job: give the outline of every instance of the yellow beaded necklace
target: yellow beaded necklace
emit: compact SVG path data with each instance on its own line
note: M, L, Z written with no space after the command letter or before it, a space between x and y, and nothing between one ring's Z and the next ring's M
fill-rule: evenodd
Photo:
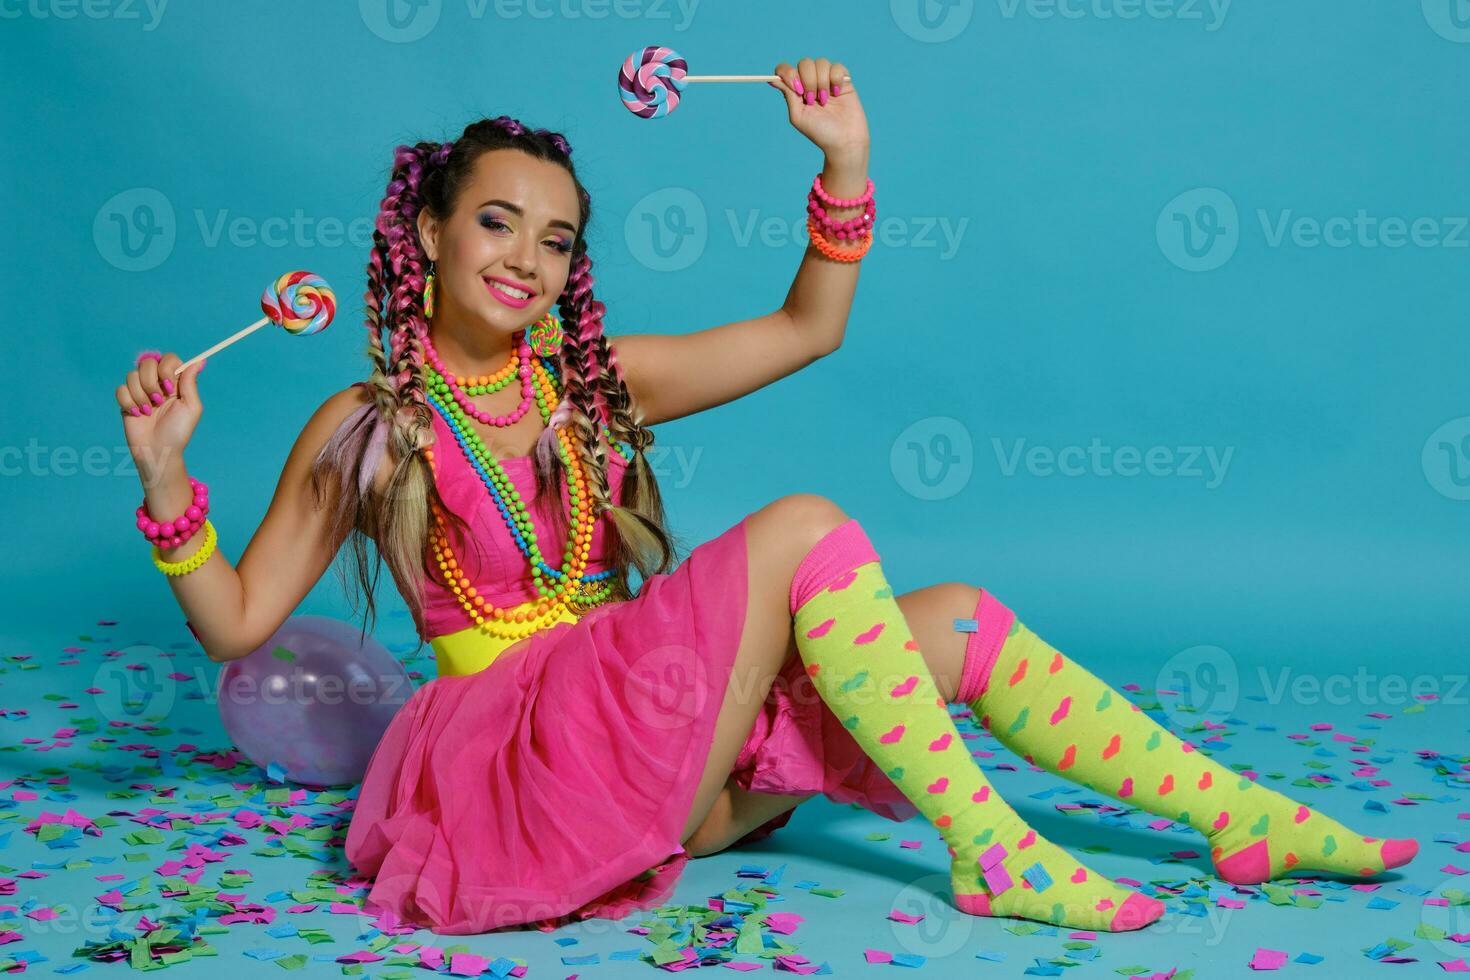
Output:
M441 577L481 632L500 639L520 639L564 619L564 613L575 617L611 599L622 598L610 586L586 581L583 577L589 560L595 519L589 506L576 507L576 502L589 498L584 467L566 431L556 430L573 506L571 532L562 581L555 587L553 596L534 599L512 607L497 607L487 601L470 582L448 542L447 520L437 504L430 502L435 524L430 540ZM562 397L542 363L532 359L533 381L538 389L538 405L546 422ZM423 450L436 480L438 472L433 449ZM464 432L473 441L479 440L467 426Z

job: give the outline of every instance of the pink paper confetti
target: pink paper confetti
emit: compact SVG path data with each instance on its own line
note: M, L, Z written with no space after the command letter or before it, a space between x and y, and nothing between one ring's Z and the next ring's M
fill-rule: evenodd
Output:
M1288 954L1284 951L1271 950L1258 947L1249 964L1251 969L1262 970L1277 970L1286 961Z

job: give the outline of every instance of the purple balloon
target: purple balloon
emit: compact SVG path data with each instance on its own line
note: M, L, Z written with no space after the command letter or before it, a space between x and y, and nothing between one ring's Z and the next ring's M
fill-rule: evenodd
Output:
M414 690L401 663L369 634L360 643L361 627L327 617L304 615L290 617L266 642L245 657L228 662L220 673L217 691L222 722L236 747L264 770L274 762L283 768L286 780L318 787L360 782L374 749L395 713L410 697Z

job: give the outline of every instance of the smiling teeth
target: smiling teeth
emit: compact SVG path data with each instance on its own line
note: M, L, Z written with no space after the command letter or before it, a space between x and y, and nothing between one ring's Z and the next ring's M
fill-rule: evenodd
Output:
M492 281L492 285L497 289L515 298L522 299L529 298L531 294L529 292L509 287L502 283Z

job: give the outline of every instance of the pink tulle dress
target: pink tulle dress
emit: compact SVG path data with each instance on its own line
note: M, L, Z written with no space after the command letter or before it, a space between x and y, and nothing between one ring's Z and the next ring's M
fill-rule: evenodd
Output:
M635 598L594 607L574 622L557 622L472 674L438 677L419 688L392 721L369 762L346 839L346 857L371 882L366 908L444 934L467 934L530 926L545 929L592 916L616 919L667 901L688 859L680 840L706 761L744 623L748 589L745 523L745 518L696 548L671 572L649 577ZM791 656L767 698L730 774L737 785L757 792L792 795L822 793L835 802L854 802L892 820L906 820L917 812L877 765L871 762L814 690L798 656ZM489 602L503 607L533 598L527 561L446 423L435 413L437 482L446 505L469 521L475 541L450 540ZM427 570L426 640L474 625L453 593ZM528 506L544 548L556 524L532 502L536 485L529 457L499 460ZM609 568L605 518L595 528L588 574ZM610 453L610 481L617 497L628 465L617 452ZM789 810L744 838L761 838L788 822Z

